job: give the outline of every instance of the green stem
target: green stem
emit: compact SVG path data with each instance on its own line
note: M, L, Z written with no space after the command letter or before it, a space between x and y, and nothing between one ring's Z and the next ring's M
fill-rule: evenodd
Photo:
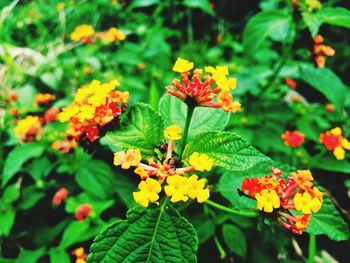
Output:
M224 259L226 257L226 253L224 249L221 244L216 235L214 235L214 241L220 254L220 259Z
M188 134L192 118L195 108L196 107L188 106L187 114L186 119L185 127L183 135L182 146L182 150L180 154L180 157L186 145L188 137Z
M310 234L309 237L309 253L307 263L313 263L315 262L316 246L316 236L314 234Z
M239 216L251 218L257 217L258 215L258 213L254 211L242 211L227 207L210 200L208 200L204 203L206 204L216 208L216 209L233 214Z

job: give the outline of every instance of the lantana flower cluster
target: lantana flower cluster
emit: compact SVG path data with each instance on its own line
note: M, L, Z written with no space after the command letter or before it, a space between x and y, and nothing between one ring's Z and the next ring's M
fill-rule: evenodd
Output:
M336 127L332 129L320 134L320 143L324 145L325 146L327 150L332 151L334 155L337 160L344 160L345 158L345 150L346 150L350 151L350 144L349 140L343 137L342 133L342 129L340 127Z
M323 44L324 40L324 38L320 35L318 34L313 38L314 44L312 53L313 57L314 60L317 67L321 68L325 67L326 61L326 57L331 57L335 55L335 50L331 47Z
M181 58L178 58L172 70L181 74L181 81L178 79L173 80L172 85L167 87L168 93L179 98L192 106L200 106L216 108L221 108L226 112L236 112L240 109L241 105L239 102L233 100L233 97L230 91L236 89L237 79L228 77L229 74L227 66L218 66L214 67L210 66L204 68L205 72L210 73L203 77L203 69L195 69L192 73L192 79L189 78L190 70L194 67L194 63ZM217 101L213 100L217 97Z
M159 199L159 195L163 188L166 196L169 196L171 202L177 202L181 201L185 202L191 199L201 203L205 202L210 197L210 192L206 184L206 179L201 179L195 174L189 175L189 173L196 171L211 171L213 164L213 160L209 158L206 154L202 154L195 152L189 157L189 166L185 167L177 167L173 154L176 141L181 139L181 128L175 125L170 125L164 132L164 137L168 140L167 145L167 149L165 154L163 160L155 162L152 158L148 160L148 164L142 163L142 158L140 150L136 149L130 149L126 152L122 151L115 153L114 160L114 165L119 166L123 169L129 169L134 166L134 173L140 176L141 181L138 186L139 191L133 193L135 201L144 207L148 207L149 203L156 203Z
M107 83L101 83L100 81L94 80L89 84L81 87L77 92L72 104L62 110L62 112L58 114L58 119L62 122L70 121L68 128L67 135L77 140L87 138L92 142L99 138L100 128L109 123L120 116L124 110L124 109L129 97L129 93L116 90L115 89L119 84L118 80L115 79Z
M77 27L75 29L71 34L71 40L88 44L91 44L98 40L102 42L107 44L114 43L125 40L126 36L124 35L122 31L114 27L111 28L105 31L99 32L95 32L94 28L90 25L88 25L84 24Z
M322 205L323 199L323 193L315 186L313 186L313 176L309 170L299 170L296 172L291 173L287 180L283 179L281 170L274 168L270 168L271 174L272 175L259 178L248 178L244 179L240 193L256 200L257 202L257 209L266 216L270 216L285 228L295 233L300 234L306 229L310 220L312 214L318 212Z
M281 135L282 140L283 140L285 145L291 147L291 148L295 148L300 146L303 144L305 137L305 135L297 130L293 130L295 131L284 131L286 132Z
M72 255L76 257L75 263L86 263L86 260L87 256L83 247L80 247L76 249L71 252Z

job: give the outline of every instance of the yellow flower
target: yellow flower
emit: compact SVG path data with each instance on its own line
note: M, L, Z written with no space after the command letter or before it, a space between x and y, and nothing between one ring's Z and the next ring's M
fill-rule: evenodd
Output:
M350 150L350 143L348 139L344 138L343 138L341 142L341 145L344 149L349 150Z
M296 209L300 211L304 214L311 214L311 211L315 213L321 208L321 201L317 198L312 198L310 194L307 192L302 193L304 194L298 193L296 194L294 198L294 204Z
M190 70L194 67L194 63L184 59L180 58L178 58L173 67L173 71L177 72L182 73L186 72Z
M308 9L311 13L313 10L320 9L322 6L321 2L317 0L306 0L306 5L307 3Z
M76 116L79 112L79 107L77 105L73 105L63 109L63 111L62 112L58 114L58 120L61 122L65 122L69 121L71 117Z
M114 165L117 166L121 165L121 168L124 169L128 169L132 166L136 166L140 162L142 158L141 155L140 150L136 149L129 149L126 153L123 151L118 152L114 154Z
M330 130L331 134L336 135L334 136L338 136L342 135L342 129L338 127L336 127Z
M337 160L344 160L345 158L345 151L341 146L337 146L334 150L333 153Z
M62 11L64 9L65 5L65 3L61 2L59 2L59 4L58 2L56 6L58 11Z
M148 178L144 181L141 181L139 185L138 186L139 192L133 192L133 194L135 201L144 207L147 207L149 204L149 202L154 203L159 199L159 195L158 194L161 190L161 186L159 182L154 179Z
M86 120L91 120L94 116L95 111L95 107L89 105L85 105L81 107L80 106L80 111L77 115L78 118L80 122L82 122Z
M140 166L138 167L134 170L134 173L140 176L141 180L143 180L149 177L149 176L145 169L143 168L145 167Z
M205 67L205 71L212 74L212 77L216 83L219 88L224 91L228 91L231 89L235 89L237 84L237 79L235 78L227 78L227 77L229 74L227 66L216 66L216 68L215 68L211 66L207 66L209 67Z
M192 199L198 198L197 199L197 200L199 203L203 203L204 202L210 197L210 193L208 188L204 189L206 181L205 179L199 179L198 181L198 177L197 175L193 175L187 179L187 181L189 188L188 197Z
M167 181L168 185L164 187L165 192L168 197L171 197L170 201L173 202L183 201L187 201L188 200L188 196L189 188L187 182L187 178L184 177L177 174L176 175L167 177Z
M179 126L175 125L170 125L172 126L168 126L164 132L164 136L170 140L172 140L172 141L181 139L181 128Z
M35 116L28 115L26 118L18 121L17 125L14 130L16 136L19 140L23 140L29 132L31 135L33 135L40 129L41 125L41 123L39 117Z
M71 34L71 39L74 41L80 41L93 35L95 32L92 26L90 25L81 25L77 27L76 27L74 31Z
M214 160L210 158L205 154L199 154L198 152L194 152L190 157L189 161L190 165L194 166L195 170L202 171L206 170L209 171L212 169L213 161Z
M280 199L275 190L269 190L265 189L260 192L261 193L257 193L256 192L255 197L257 201L257 208L260 210L262 210L267 213L272 213L274 208L279 208L280 206Z

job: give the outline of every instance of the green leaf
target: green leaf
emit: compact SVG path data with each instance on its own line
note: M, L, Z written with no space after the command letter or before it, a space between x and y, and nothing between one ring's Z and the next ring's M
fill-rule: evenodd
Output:
M190 126L188 138L191 139L198 134L205 131L220 131L225 129L230 118L230 114L225 112L220 109L217 109L205 107L196 107L192 119ZM162 98L159 105L159 111L164 121L165 127L175 124L179 126L183 131L185 127L186 118L188 106L181 100L169 94L165 94Z
M313 167L314 167L328 171L339 172L347 174L350 174L350 163L346 160L338 160L336 159L331 151L329 151L328 154L329 156L323 156L314 159L312 162Z
M195 152L204 153L214 160L214 166L218 166L234 171L244 171L257 164L268 160L270 159L256 149L247 141L235 133L229 132L217 132L206 132L199 134L187 145L183 154L183 160L188 160L191 154Z
M108 132L106 136L106 141L113 146L116 146L123 149L135 148L139 149L143 154L147 156L152 156L154 147L158 146L160 142L163 137L163 122L159 114L155 111L148 105L143 103L137 103L128 111L127 116L123 121L124 128L113 132Z
M93 244L90 249L90 253L87 260L88 263L125 262L165 262L169 263L188 262L196 262L196 254L198 246L198 240L195 230L192 225L175 210L171 205L167 205L164 201L161 206L154 209L137 208L130 210L127 214L127 220L121 220L116 222L103 231L100 235L96 237Z
M322 24L322 19L319 13L314 13L302 12L302 17L304 22L308 28L313 38L314 37L315 37L318 32L320 27Z
M198 8L207 13L211 15L214 15L215 13L211 7L210 2L207 0L186 0L182 3L187 7L192 8Z
M222 229L223 237L225 241L225 242L231 251L243 258L246 258L247 246L246 238L242 231L237 227L233 225L229 224L225 224Z
M98 160L92 160L88 162L77 171L75 175L75 179L79 186L87 192L92 195L96 197L104 200L109 198L113 195L116 184L115 175L112 170L107 164L102 161Z
M45 177L50 173L54 166L54 164L50 161L48 157L44 156L43 157L35 159L33 161L28 169L28 173L32 176L35 181L37 182L43 179L43 177Z
M219 181L214 190L214 191L219 193L230 202L232 206L239 208L256 208L256 201L252 199L243 196L239 196L237 189L241 189L242 183L245 178L258 177L270 174L270 168L275 167L282 170L284 176L289 176L291 172L295 170L293 167L273 161L266 161L268 162L263 162L245 171L238 172L232 171L227 171L221 176Z
M45 247L40 248L35 250L29 250L21 249L19 254L16 260L16 263L36 263L45 253Z
M324 23L325 23L333 25L338 26L349 28L350 28L350 12L348 9L340 7L327 7L322 9L317 13L321 16L323 24Z
M64 250L74 244L80 243L87 240L92 238L98 234L102 229L102 226L93 226L95 227L90 226L88 221L86 220L81 222L75 221L72 222L65 228L62 239L60 243L59 248Z
M201 214L192 219L191 221L195 228L198 236L199 242L199 244L201 244L207 241L210 237L214 235L216 226L214 221L208 218L208 216Z
M54 90L57 90L59 87L60 82L61 84L61 80L63 75L63 71L61 68L57 68L53 71L55 72L46 72L40 75L40 78L43 83L47 86Z
M26 161L33 158L38 157L42 155L45 149L45 146L39 143L27 143L21 145L17 147L9 153L5 162L3 171L2 180L2 186L5 186L10 179L18 172L19 172L22 167Z
M8 186L5 190L3 194L3 199L4 203L10 204L17 200L19 196L20 195L18 186L15 184Z
M290 29L290 22L291 18L283 12L278 10L271 11L264 11L257 14L250 19L244 29L243 36L243 45L246 53L251 54L258 50L263 43L269 36L274 38L276 40L285 41L287 38L288 32ZM278 40L276 36L280 36Z
M312 215L308 226L306 232L317 235L327 235L331 239L337 241L341 241L349 239L350 233L349 235L349 230L348 225L343 219L331 201L329 197L325 193L322 206L320 210L316 213Z
M300 69L300 78L314 88L324 95L330 102L334 104L337 110L342 110L345 98L345 94L346 88L339 77L328 68L316 68L310 65L302 65Z
M51 248L49 252L50 262L51 263L69 263L71 262L69 254L64 250L57 248Z
M133 0L130 5L129 8L130 9L139 8L148 7L152 5L159 4L159 0Z
M10 205L7 205L0 203L0 237L3 236L8 236L14 224L16 213L15 209Z

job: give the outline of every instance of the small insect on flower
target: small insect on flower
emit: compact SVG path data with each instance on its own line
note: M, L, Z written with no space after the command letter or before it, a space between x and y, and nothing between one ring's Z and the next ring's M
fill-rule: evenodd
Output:
M79 221L84 221L84 219L90 216L91 209L92 209L91 205L87 204L82 204L76 209L75 213L75 216L78 222Z
M288 178L287 182L283 179L281 170L274 168L270 168L271 174L272 175L259 178L246 178L242 183L241 191L239 190L240 195L244 195L257 201L257 209L261 211L262 215L267 216L272 220L276 221L285 228L295 233L300 234L306 229L312 213L317 213L322 206L323 198L322 192L312 183L313 179L311 172L308 170L298 170L297 172L293 172ZM295 214L292 210L299 210L303 215L299 215L295 216Z
M67 189L63 187L59 189L55 194L52 200L52 204L57 205L61 204L68 196L68 192L69 193Z
M285 133L281 135L281 137L284 142L284 144L290 147L294 148L299 147L303 144L305 137L305 135L296 130L294 131L285 131Z
M201 106L216 108L221 108L226 112L235 112L239 110L241 105L237 101L233 101L233 97L230 91L236 88L237 80L236 78L228 78L229 75L227 66L205 67L205 71L211 75L204 75L204 80L202 80L203 70L201 69L194 69L191 80L189 79L190 71L194 66L194 63L181 58L178 58L173 68L173 71L181 73L182 81L177 79L173 80L172 85L167 87L168 93L182 100L190 106L190 107ZM217 96L217 102L213 101ZM216 87L212 86L216 83Z
M342 134L342 129L338 127L335 128L320 134L320 143L324 145L325 146L327 150L332 151L334 155L337 160L344 160L345 158L345 150L346 150L350 151L350 144L349 140L343 137Z

